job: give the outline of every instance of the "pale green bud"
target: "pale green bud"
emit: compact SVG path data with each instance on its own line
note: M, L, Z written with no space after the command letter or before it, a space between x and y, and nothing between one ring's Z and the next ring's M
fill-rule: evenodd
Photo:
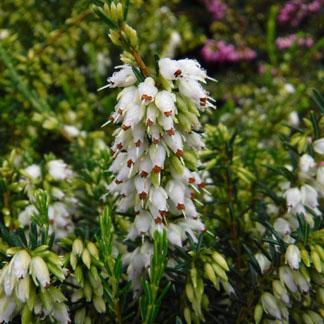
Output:
M79 239L75 239L72 246L72 251L75 255L80 256L81 256L81 255L83 251L83 242Z
M106 310L106 306L104 301L102 297L98 296L94 296L93 301L94 306L98 313L104 313Z
M321 324L323 323L323 319L322 318L319 314L315 312L310 310L309 312L308 310L308 313L310 316L312 320L315 324Z
M306 249L305 250L304 248L300 250L301 258L304 264L308 267L310 267L310 259L309 254Z
M75 270L77 263L77 258L75 254L74 253L70 253L70 263L73 270Z
M265 292L261 297L261 301L263 309L266 313L270 315L279 320L281 320L281 314L277 301L273 295L267 292Z
M263 309L261 305L262 304L258 304L255 306L254 313L254 320L256 324L259 324L261 322L263 314Z
M87 248L91 255L92 256L96 259L99 259L99 254L97 246L92 242L90 241L88 242L87 243Z
M190 302L193 302L194 298L194 291L192 285L189 283L187 283L185 288L186 294L187 297Z
M282 301L286 304L289 304L290 300L287 289L284 286L279 280L274 280L272 283L273 288L273 292L276 298L280 299Z
M87 302L90 302L92 297L92 289L89 283L87 281L84 285L84 294Z
M46 264L42 258L38 256L32 258L30 266L30 273L32 276L33 280L35 284L36 285L40 284L42 288L47 288L50 284L50 277L48 268Z
M213 263L212 265L213 269L218 276L222 279L226 281L228 281L228 278L225 272L217 263Z
M321 273L322 271L321 260L319 255L315 249L314 248L311 252L311 259L317 272Z
M191 322L191 312L189 307L185 307L184 310L184 317L187 324L191 324L192 320Z
M122 45L120 37L120 34L116 31L111 31L108 35L114 45L120 46Z
M314 324L314 323L310 315L306 313L304 313L302 314L303 322L305 324Z
M59 128L60 126L59 122L56 118L52 117L48 117L43 123L43 125L42 125L44 129L50 130L54 130Z
M76 311L74 319L75 323L76 324L83 324L85 320L86 313L86 309L84 308L82 308L77 311Z
M207 277L214 285L215 287L216 285L216 277L215 273L211 264L207 263L205 263L204 266L204 270Z
M71 296L71 300L73 304L74 303L78 301L83 298L84 294L83 293L83 289L77 289L79 290L75 290Z
M225 259L221 254L216 251L214 251L212 255L212 259L226 271L229 271L229 268Z
M316 246L315 244L315 249L319 255L322 262L324 262L324 250L321 246L317 244Z
M89 252L87 248L85 248L82 253L82 260L84 264L85 264L88 269L90 269L91 263L91 257Z
M192 269L191 267L190 273L191 281L193 285L193 286L196 290L197 286L197 279L198 275L197 270L194 266Z

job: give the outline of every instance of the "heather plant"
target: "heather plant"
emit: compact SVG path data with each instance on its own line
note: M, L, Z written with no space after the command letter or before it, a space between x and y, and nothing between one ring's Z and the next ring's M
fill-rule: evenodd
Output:
M254 1L106 0L51 2L9 0L0 5L0 117L0 323L219 323L323 323L324 309L323 273L324 269L323 225L324 173L324 101L321 85L323 74L321 67L323 41L320 34L322 1L276 1L269 3Z

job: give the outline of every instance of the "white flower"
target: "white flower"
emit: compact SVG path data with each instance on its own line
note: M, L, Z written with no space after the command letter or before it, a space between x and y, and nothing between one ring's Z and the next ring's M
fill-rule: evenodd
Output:
M114 73L111 77L107 79L107 85L97 90L99 91L108 87L110 88L121 87L127 87L133 85L137 80L132 68L130 65L124 65L115 67L119 69L119 71L115 72Z
M324 166L321 166L317 169L316 180L318 183L319 184L322 186L324 186ZM324 193L321 194L324 195Z
M159 67L159 71L162 76L166 79L169 80L175 80L181 77L182 77L182 73L180 65L178 61L167 58L161 58L158 63Z
M135 178L135 187L138 194L140 200L145 200L148 196L149 191L150 187L151 184L150 179L143 177L139 177L139 176Z
M164 90L159 92L158 93L155 98L155 103L156 105L164 115L168 117L172 115L174 113L175 109L175 106L176 96L172 93Z
M143 234L148 232L150 228L152 221L152 217L149 212L145 211L141 211L135 218L134 225L139 234Z
M140 83L138 87L138 92L141 103L147 105L152 102L153 102L158 92L158 90L155 86L155 84L154 80L150 77L147 78L143 81L145 82Z
M166 187L166 191L170 199L175 205L178 210L183 210L185 209L185 205L184 198L185 188L184 184L178 181L171 180L167 183Z
M292 244L290 244L286 250L285 259L286 264L288 264L292 270L296 270L299 269L299 264L301 259L300 254L300 252L297 246Z
M273 226L276 231L284 236L289 235L291 233L291 229L290 224L288 221L283 218L280 217L276 219L273 225Z
M163 216L166 214L166 213L168 209L167 206L167 200L168 196L164 189L161 187L157 187L159 188L153 188L150 192L150 203L157 209L158 209L162 217Z
M205 82L206 77L207 78L213 80L215 79L213 79L208 77L206 71L202 69L198 61L190 59L183 59L178 61L183 76L186 77L195 79L201 82Z
M182 247L182 230L180 226L171 223L171 224L168 225L167 230L167 235L168 239L171 244L176 245Z
M317 192L314 188L309 185L306 184L302 186L300 190L303 204L309 207L314 209L319 205L318 202L318 196Z
M291 94L295 93L295 89L293 85L288 83L284 85L284 88L287 93Z
M314 150L319 154L323 155L324 153L324 138L323 138L316 140L313 144Z
M38 211L37 210L33 205L28 205L23 211L19 213L18 217L19 223L23 226L28 226L31 222L32 216L37 215Z
M126 111L122 126L122 129L125 131L129 129L130 127L134 126L140 122L144 115L144 111L141 107L140 105L134 104Z
M268 270L270 269L271 265L271 261L262 253L258 253L254 255L254 256L258 263L260 267L262 273L264 273Z
M19 280L16 286L16 295L19 300L20 301L24 303L28 300L30 292L30 276L27 276L22 279Z
M13 314L15 310L16 306L16 304L13 298L3 297L1 298L0 299L0 323L4 322L7 323L10 321Z
M174 152L177 157L182 157L183 155L183 141L181 136L179 132L175 132L173 136L167 136L165 137L165 141L170 149Z
M294 271L293 273L293 277L295 281L295 282L300 290L303 294L307 294L309 290L310 287L309 284L302 274L298 271Z
M166 155L166 153L165 148L161 145L157 145L155 146L151 146L149 150L150 159L151 159L153 167L152 170L155 173L159 173L164 167L164 163Z
M69 125L64 125L63 128L66 134L71 137L77 137L80 133L79 128L78 130L75 126Z
M64 180L69 178L72 177L73 173L72 171L66 163L62 160L52 160L47 163L48 171L51 176L54 180Z
M33 257L30 265L30 273L32 276L34 282L38 287L39 283L44 289L50 285L50 277L48 269L46 264L42 258L38 256L34 256L36 257Z
M285 193L285 195L287 203L288 211L292 211L294 213L304 212L304 209L302 203L302 196L301 191L297 188L289 188Z
M283 266L279 268L279 276L280 280L290 291L294 293L298 290L294 280L293 278L293 274L292 270L288 267L287 266Z
M262 294L261 299L262 306L265 312L270 315L279 320L281 320L281 314L279 306L277 301L275 297L271 294L267 292L266 292Z
M67 306L63 303L56 303L53 308L52 312L52 316L55 318L58 323L63 324L67 324L71 323L68 312L68 310Z
M300 171L303 173L307 173L313 168L317 165L316 164L314 160L310 155L306 154L305 154L300 158L299 163Z
M292 126L298 126L300 122L299 117L297 112L294 111L290 113L288 117L289 123Z
M31 258L29 254L26 250L19 250L14 256L11 261L12 266L11 271L18 279L24 278L26 275L28 271Z
M33 164L24 169L24 173L29 177L34 180L39 179L37 178L41 177L41 169L39 165Z
M158 114L158 109L154 104L150 104L149 106L148 104L146 115L146 124L147 126L151 126L155 124Z

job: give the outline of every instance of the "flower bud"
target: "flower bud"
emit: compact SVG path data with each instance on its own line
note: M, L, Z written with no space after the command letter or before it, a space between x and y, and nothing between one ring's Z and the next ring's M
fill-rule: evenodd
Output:
M104 301L102 297L96 296L94 296L93 301L94 306L98 313L105 313L106 310L106 306Z
M265 255L261 253L257 253L256 255L255 253L255 258L257 261L261 270L262 274L269 270L271 266L271 262L270 261Z
M97 247L93 242L89 241L87 243L87 248L91 255L92 256L96 259L99 259L99 252Z
M322 138L317 140L313 143L313 147L316 153L317 152L319 154L323 155L324 153L324 138Z
M285 266L281 267L280 266L279 273L280 281L287 286L287 287L291 292L296 293L298 289L293 278L293 273L289 267Z
M320 256L319 255L315 249L312 249L311 254L311 259L314 266L317 272L321 273L322 272L322 268Z
M19 280L16 286L16 295L20 302L24 303L28 300L30 292L30 278L29 276L25 276L25 277Z
M273 292L276 298L280 299L282 301L286 304L289 304L290 300L289 295L286 288L285 288L279 280L274 280L272 283L273 288Z
M212 259L226 271L229 271L229 268L225 259L221 254L216 251L214 251L212 255Z
M256 324L259 324L261 322L263 314L263 309L261 305L262 304L258 304L255 306L254 313L254 320Z
M74 240L72 247L72 251L75 255L80 256L81 256L81 255L83 251L83 242L78 238Z
M87 248L84 248L82 253L82 257L81 257L83 262L86 266L89 270L90 269L91 263L91 257L89 252Z
M215 287L216 284L216 277L215 273L211 264L207 263L205 263L204 266L204 270L205 274L210 281L214 284Z

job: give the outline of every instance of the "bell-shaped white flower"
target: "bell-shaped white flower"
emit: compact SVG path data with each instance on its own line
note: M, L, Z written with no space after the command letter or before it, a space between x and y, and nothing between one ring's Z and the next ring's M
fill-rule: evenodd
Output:
M152 221L152 217L150 213L146 211L141 211L135 218L134 225L139 234L143 234L148 232L150 228Z
M173 93L164 90L159 92L158 93L155 98L155 103L156 105L163 114L168 117L173 115L174 112L176 107L175 106L176 97Z
M155 86L155 82L154 82L153 78L149 77L145 79L144 82L140 83L138 87L138 93L140 100L142 104L147 105L154 101L156 94L157 96L158 90Z
M44 288L48 287L50 284L50 276L48 268L45 262L41 257L37 256L36 256L32 258L30 265L30 271L29 271L32 277L34 282L37 286L39 285Z
M299 265L301 258L300 256L300 252L297 246L296 245L290 244L287 249L285 255L285 260L286 264L288 264L292 270L296 270L299 269Z
M300 158L299 163L299 167L301 172L303 173L307 173L316 166L316 164L314 160L310 155L306 154L305 154Z
M302 210L302 196L301 191L297 188L289 188L285 193L285 195L287 203L288 210L291 211L295 212L295 213Z
M137 87L133 86L125 88L117 95L118 102L117 105L115 107L115 111L119 113L121 115L132 105L133 105L136 100L136 99L138 96L138 92Z
M11 261L11 272L19 279L23 278L27 275L31 259L31 257L27 251L25 250L19 250L14 256Z
M29 177L34 180L35 180L41 177L41 169L39 165L33 164L24 169L24 173Z
M149 155L152 162L153 167L152 170L155 173L159 173L164 167L164 163L166 155L166 151L163 145L159 144L160 145L152 146L150 147L149 151Z
M175 132L174 135L175 136L167 136L165 137L165 141L170 149L174 152L176 156L181 157L183 156L183 141L181 136L179 132Z
M38 212L37 209L32 205L28 205L23 211L19 213L18 218L19 222L21 225L22 226L26 226L30 225L32 218L35 214L36 216Z
M306 279L304 277L299 271L294 271L293 273L293 277L299 289L303 294L307 294L309 292L310 286Z
M138 194L140 200L145 200L148 196L151 184L150 179L148 178L137 176L135 179L135 184L136 190Z
M20 302L24 303L28 300L30 292L30 276L27 276L22 279L18 280L17 284L16 285L16 295Z
M157 107L153 104L149 104L146 111L146 122L145 122L147 126L153 126L156 122L156 120L159 114L159 111Z
M139 169L139 175L142 177L146 177L151 173L153 166L152 162L149 156L145 156L140 162Z
M283 266L279 268L279 276L280 280L292 293L296 293L298 289L293 277L293 273L291 269L290 268L286 266Z
M122 129L125 131L139 123L141 119L142 119L144 115L144 111L141 107L140 105L135 104L133 105L127 109L122 125Z
M174 245L182 247L182 231L181 227L176 224L172 224L172 223L168 225L167 230L167 236L170 243Z
M0 298L0 323L4 322L6 323L10 322L11 319L14 312L16 308L16 304L14 300L14 298L13 298L4 297Z
M256 253L254 256L258 263L262 273L266 273L265 272L270 269L271 265L271 261L262 253Z
M122 66L118 66L115 68L120 70L116 72L115 71L113 75L107 79L107 85L97 90L99 91L106 88L127 87L133 85L137 80L132 68L130 65L120 65Z
M160 123L164 130L167 134L169 136L173 136L175 133L174 123L172 117L167 117L163 115Z
M158 63L160 75L161 74L165 79L170 80L175 80L181 77L182 77L182 71L179 62L175 60L169 59L171 58L161 58Z
M291 227L289 222L285 219L281 217L280 217L276 219L273 225L274 229L283 236L289 235L291 232Z
M315 209L319 205L318 200L318 195L317 191L311 186L306 184L302 186L300 190L301 192L302 200L303 204L311 208Z
M167 206L167 200L168 196L164 189L161 187L157 187L159 188L153 188L150 193L150 203L157 209L158 209L162 217L163 216L166 214L166 213L168 209Z
M316 153L317 152L319 154L323 155L324 153L324 138L322 138L317 140L313 143L313 147Z
M48 171L51 176L54 180L64 180L69 178L73 176L73 173L69 166L62 160L52 160L47 163Z
M203 143L202 137L201 135L195 132L192 132L186 135L186 141L187 145L194 149L200 150L204 148L205 146L204 141Z
M178 63L180 66L180 68L184 77L192 78L201 82L205 82L205 79L215 80L213 79L208 77L206 71L202 69L198 61L190 59L183 59L178 61Z
M171 180L167 183L166 187L166 191L170 200L175 204L177 209L182 210L186 209L185 208L185 199L184 195L185 193L185 189L184 184L178 181Z

